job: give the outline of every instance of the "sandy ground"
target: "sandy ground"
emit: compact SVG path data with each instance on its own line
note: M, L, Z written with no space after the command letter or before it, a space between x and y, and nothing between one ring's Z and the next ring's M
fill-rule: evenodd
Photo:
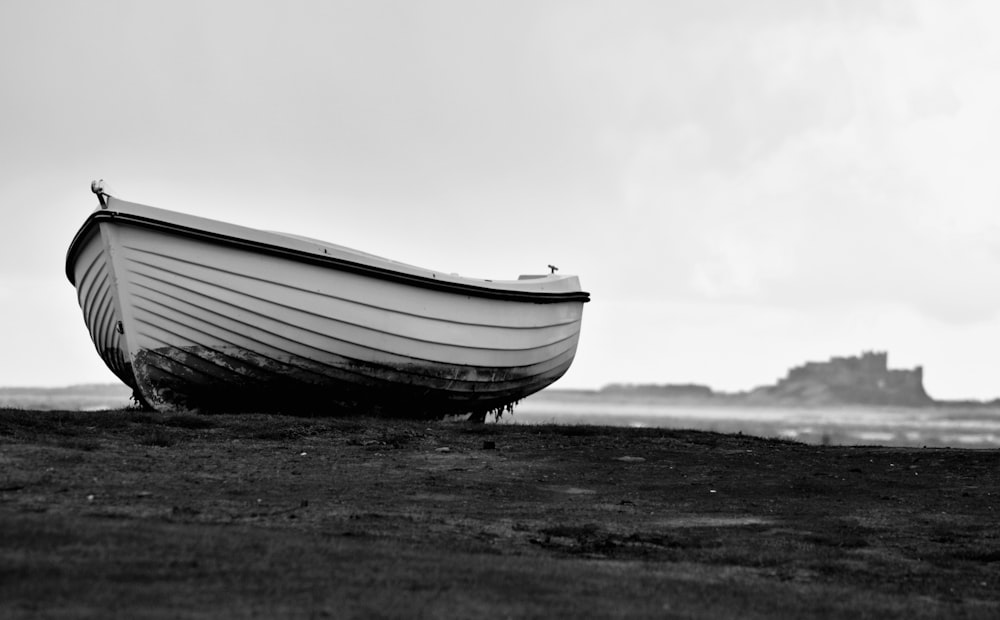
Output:
M0 410L0 618L480 617L640 617L727 618L819 617L998 618L1000 608L1000 451L824 446L705 432L604 427L507 425L269 416L168 416L130 411L60 412Z

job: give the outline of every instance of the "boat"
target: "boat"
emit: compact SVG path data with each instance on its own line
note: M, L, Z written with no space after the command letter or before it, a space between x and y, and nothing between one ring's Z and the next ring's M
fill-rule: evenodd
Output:
M472 278L421 268L311 238L261 230L126 201L113 196L103 180L90 185L99 202L73 238L66 256L66 276L74 286L87 328L101 359L122 382L131 387L139 405L161 412L278 412L338 415L347 412L408 418L438 418L468 414L472 420L511 410L516 402L552 384L569 369L578 348L583 306L590 298L576 276L559 274L551 264L547 273L506 280Z

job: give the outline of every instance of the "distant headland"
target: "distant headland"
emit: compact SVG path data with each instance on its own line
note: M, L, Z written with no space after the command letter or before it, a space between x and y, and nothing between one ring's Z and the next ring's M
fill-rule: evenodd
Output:
M918 407L945 404L983 404L974 402L960 403L936 401L929 396L923 387L923 369L919 366L912 369L889 369L887 352L866 351L859 356L834 357L824 362L809 362L793 368L773 385L761 386L748 391L735 393L717 392L705 385L693 384L611 384L599 390L603 394L655 398L693 404L771 405L788 406L796 405L817 406L853 405Z

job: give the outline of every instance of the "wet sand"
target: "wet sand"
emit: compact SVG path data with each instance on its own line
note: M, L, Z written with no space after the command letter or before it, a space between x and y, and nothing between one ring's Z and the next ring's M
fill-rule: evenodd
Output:
M164 415L133 412L55 412L0 410L0 617L25 617L486 617L999 617L1000 605L1000 450L975 450L825 446L710 432L604 427L407 422L367 418L327 419L264 415L222 416Z

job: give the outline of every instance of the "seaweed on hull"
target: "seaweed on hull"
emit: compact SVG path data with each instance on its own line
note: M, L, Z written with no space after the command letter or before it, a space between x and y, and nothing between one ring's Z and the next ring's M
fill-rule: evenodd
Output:
M605 394L666 399L689 403L779 405L866 405L893 406L928 406L936 403L924 390L922 366L911 369L888 369L888 353L868 351L858 356L834 357L824 362L809 362L793 368L773 385L761 386L747 392L729 393L716 392L707 386L695 384L632 385L612 384L600 390Z

